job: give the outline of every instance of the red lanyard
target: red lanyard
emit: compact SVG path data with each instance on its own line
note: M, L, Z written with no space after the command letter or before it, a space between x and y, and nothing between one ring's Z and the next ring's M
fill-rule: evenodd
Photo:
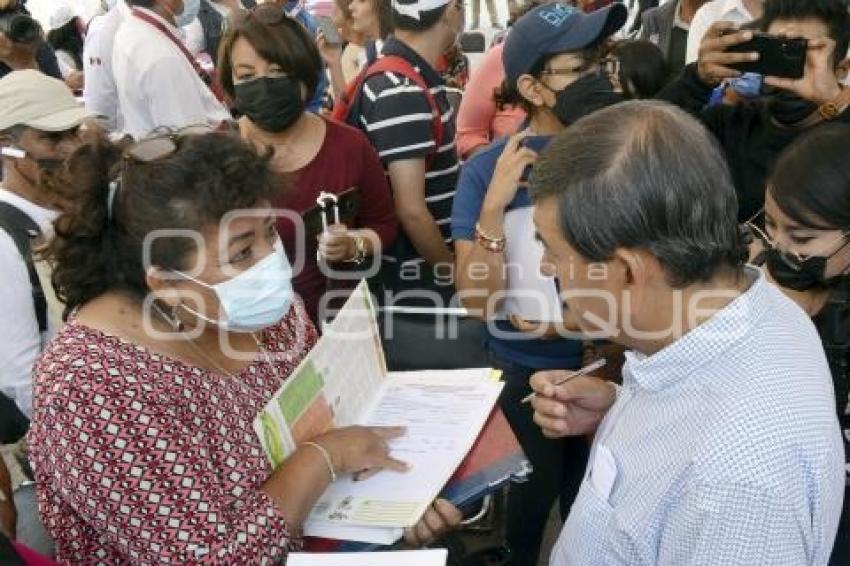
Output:
M190 52L183 42L179 39L164 25L156 18L134 7L131 11L133 16L147 23L155 28L163 34L177 46L193 67L195 71L204 83L208 86L219 101L223 101L223 98L216 88L212 77L200 65Z

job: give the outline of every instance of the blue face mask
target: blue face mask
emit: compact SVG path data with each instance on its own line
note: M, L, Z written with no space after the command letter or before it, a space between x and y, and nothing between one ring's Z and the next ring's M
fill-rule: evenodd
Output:
M175 23L176 27L185 27L192 23L198 15L200 7L200 0L183 0L183 11L179 14L175 15Z
M186 310L201 319L222 329L237 332L253 332L278 324L289 310L293 299L292 270L281 242L277 240L273 252L245 271L230 279L214 285L208 284L180 271L175 272L203 286L213 290L217 297L220 305L219 320L213 320L183 305Z

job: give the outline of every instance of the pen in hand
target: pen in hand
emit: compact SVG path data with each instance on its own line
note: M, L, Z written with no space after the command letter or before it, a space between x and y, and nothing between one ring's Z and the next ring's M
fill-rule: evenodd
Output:
M552 385L556 386L560 386L573 379L593 372L605 366L607 362L604 358L596 361L574 372ZM533 392L521 400L521 403L529 403L535 396L537 392Z

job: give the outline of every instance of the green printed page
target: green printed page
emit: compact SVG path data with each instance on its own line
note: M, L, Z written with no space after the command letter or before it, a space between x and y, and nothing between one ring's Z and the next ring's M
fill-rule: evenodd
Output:
M312 350L292 373L255 419L254 428L270 463L276 468L301 444L314 438L334 427L356 424L367 408L373 404L386 375L383 352L377 327L376 312L366 285L362 282L353 292L349 299Z

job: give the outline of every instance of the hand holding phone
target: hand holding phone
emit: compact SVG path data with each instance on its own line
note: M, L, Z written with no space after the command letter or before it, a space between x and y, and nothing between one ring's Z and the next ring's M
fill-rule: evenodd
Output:
M758 53L758 60L735 63L729 66L744 73L756 73L766 76L771 76L784 78L799 79L804 76L808 44L808 40L801 38L790 38L755 32L751 40L730 46L726 51L734 53Z
M842 94L842 88L839 82L835 69L834 61L836 44L835 40L827 37L820 37L807 40L806 60L803 75L799 78L790 78L774 76L765 76L764 80L765 84L794 94L803 99L807 100L820 106L829 103L835 103Z
M737 26L730 22L716 22L707 31L700 45L697 66L697 72L701 81L710 86L717 86L727 79L738 78L742 72L733 67L737 64L757 61L760 55L755 52L733 52L728 50L730 47L750 41L754 37L754 32L749 30L739 30Z
M342 46L343 41L338 29L331 18L327 16L317 16L315 19L319 29L328 45L335 46Z

